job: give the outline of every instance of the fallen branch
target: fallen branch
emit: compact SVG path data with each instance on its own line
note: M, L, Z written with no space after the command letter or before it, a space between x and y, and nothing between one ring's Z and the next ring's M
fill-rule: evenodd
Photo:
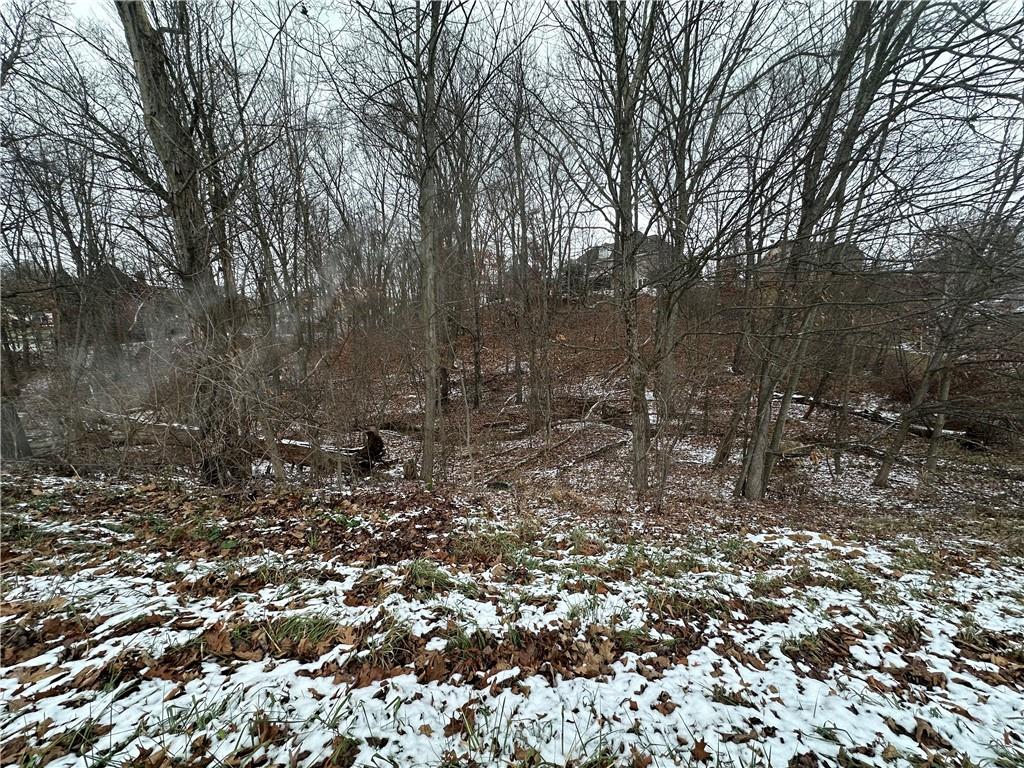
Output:
M623 446L627 443L627 439L624 438L614 442L600 447L571 461L564 468L570 468L595 458L604 453Z
M501 469L487 477L484 481L485 484L493 483L499 476L515 472L531 462L538 460L551 451L564 445L577 436L578 433L573 433L557 443L544 449L537 454L528 456L510 467Z
M890 427L899 424L901 418L895 418L886 415L879 411L848 408L847 413L853 416ZM821 408L838 412L843 410L842 404L818 399L806 395L794 394L792 398L793 403L807 404L813 408ZM923 437L931 437L933 429L925 424L911 423L908 430L913 434ZM950 430L943 430L941 437L949 439L958 439L964 437L966 433Z

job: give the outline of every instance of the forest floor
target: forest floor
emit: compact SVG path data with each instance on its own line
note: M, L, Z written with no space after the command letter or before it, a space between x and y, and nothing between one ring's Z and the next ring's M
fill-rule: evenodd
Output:
M303 765L450 766L789 766L1024 765L1024 541L1020 478L989 483L984 494L965 480L923 497L908 482L883 496L869 493L868 474L852 462L843 485L830 484L825 468L808 466L781 496L758 506L727 501L726 482L697 468L703 447L691 445L695 469L660 510L627 507L620 472L597 465L574 483L539 465L527 485L499 482L527 469L513 451L496 457L462 493L429 490L391 477L345 489L219 494L184 481L105 481L8 474L3 477L0 732L3 766ZM565 465L569 442L555 452Z

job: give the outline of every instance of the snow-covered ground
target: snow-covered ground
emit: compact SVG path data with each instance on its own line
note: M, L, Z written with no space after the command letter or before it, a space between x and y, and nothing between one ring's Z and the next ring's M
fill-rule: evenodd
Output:
M1022 764L1024 751L1024 563L1016 550L971 537L937 542L915 536L914 525L880 540L842 538L831 529L725 532L707 519L667 533L639 517L624 527L578 514L567 496L527 502L508 494L433 495L414 485L312 496L231 497L177 487L23 480L4 482L1 734L3 765L322 765L525 766Z

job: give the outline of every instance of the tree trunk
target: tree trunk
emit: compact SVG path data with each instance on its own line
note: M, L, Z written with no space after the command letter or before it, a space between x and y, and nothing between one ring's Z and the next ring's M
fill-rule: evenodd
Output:
M725 466L730 458L734 441L740 424L749 407L752 396L752 389L748 388L741 399L736 405L711 463L712 468L719 468Z
M270 422L265 413L261 410L259 414L259 425L263 435L264 444L267 455L270 460L276 483L283 485L286 479L283 463L280 454L278 441L276 436L271 429Z
M766 463L770 446L771 409L776 386L784 374L777 365L784 343L783 330L786 324L784 300L780 292L774 311L774 319L768 337L769 341L763 353L757 376L751 383L752 395L756 392L756 403L754 425L751 435L745 446L742 466L734 488L734 494L750 499L760 499L763 493Z
M474 410L480 409L482 390L482 365L481 361L482 347L482 327L480 298L479 277L478 273L475 279L476 285L473 298L474 324L472 355L473 371L472 394L472 406Z
M898 423L897 431L884 457L881 465L873 481L874 488L887 488L889 484L889 477L909 434L912 420L917 414L928 393L933 373L937 369L943 353L937 349L932 355L909 405L902 415Z
M634 175L636 171L636 108L651 59L653 33L659 10L657 5L650 5L633 72L629 71L627 49L627 25L622 4L611 2L606 5L611 18L615 53L615 136L618 147L618 184L615 190L615 259L619 267L618 294L624 329L631 405L632 447L632 477L637 496L642 497L648 488L648 455L650 439L650 424L647 400L647 372L642 359L638 311L638 282L637 255L639 240L634 223Z
M174 227L177 271L185 291L193 338L198 351L198 375L194 413L201 435L199 463L204 480L222 485L248 476L252 470L243 447L246 435L235 411L228 361L231 345L228 327L232 321L230 301L226 305L215 283L211 262L210 246L213 240L206 212L202 185L207 164L197 148L190 127L195 116L182 113L182 105L193 103L182 90L181 81L174 76L160 30L153 29L144 3L119 0L116 5L137 76L147 132L167 177L166 199ZM187 20L188 7L183 3L178 5L180 34L189 34Z
M946 414L943 409L949 399L952 376L951 368L947 366L940 373L939 395L937 404L939 408L938 412L935 414L926 462L921 478L921 483L928 486L933 482L937 466L938 451L946 421Z
M32 451L17 410L15 401L11 398L3 397L0 403L0 435L2 435L2 444L0 444L0 456L5 460L32 458Z
M781 400L778 413L766 462L766 469L760 492L762 498L767 488L771 474L778 459L791 403L802 372L804 356L809 338L809 333L816 315L816 309L811 308L808 312L802 325L794 359L790 365L790 370L785 391Z
M849 406L856 356L855 348L851 345L848 357L847 368L843 383L841 406L836 425L836 436L835 441L836 445L833 456L836 477L843 475L843 447L847 439L849 428L849 420L850 410Z
M419 128L422 168L419 193L419 207L422 267L423 271L423 320L425 332L425 369L426 385L424 414L421 476L429 486L434 482L436 423L440 397L440 355L438 333L438 238L436 216L437 185L436 180L437 149L436 144L436 90L435 73L437 39L440 23L440 2L430 2L430 33L425 66L420 63L419 76L422 81L424 97L419 116L420 124Z
M655 399L656 398L659 428L674 416L673 402L675 379L675 349L678 308L677 294L668 286L664 285L659 287L658 296L655 338L655 357L657 362Z

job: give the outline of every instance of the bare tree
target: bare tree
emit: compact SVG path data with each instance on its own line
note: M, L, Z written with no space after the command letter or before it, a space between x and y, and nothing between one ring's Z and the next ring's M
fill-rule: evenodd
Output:
M647 396L647 370L642 355L638 313L639 282L638 259L643 233L638 226L636 186L639 166L645 159L638 150L637 116L643 109L654 59L658 26L663 23L663 7L657 2L628 6L610 2L605 5L571 4L561 25L572 55L579 63L581 84L587 87L581 112L600 115L597 130L608 128L611 142L593 142L595 135L566 130L566 136L576 151L593 158L593 166L603 172L603 177L594 186L603 204L611 211L614 234L615 281L623 324L631 407L632 480L638 496L647 491L650 426Z

